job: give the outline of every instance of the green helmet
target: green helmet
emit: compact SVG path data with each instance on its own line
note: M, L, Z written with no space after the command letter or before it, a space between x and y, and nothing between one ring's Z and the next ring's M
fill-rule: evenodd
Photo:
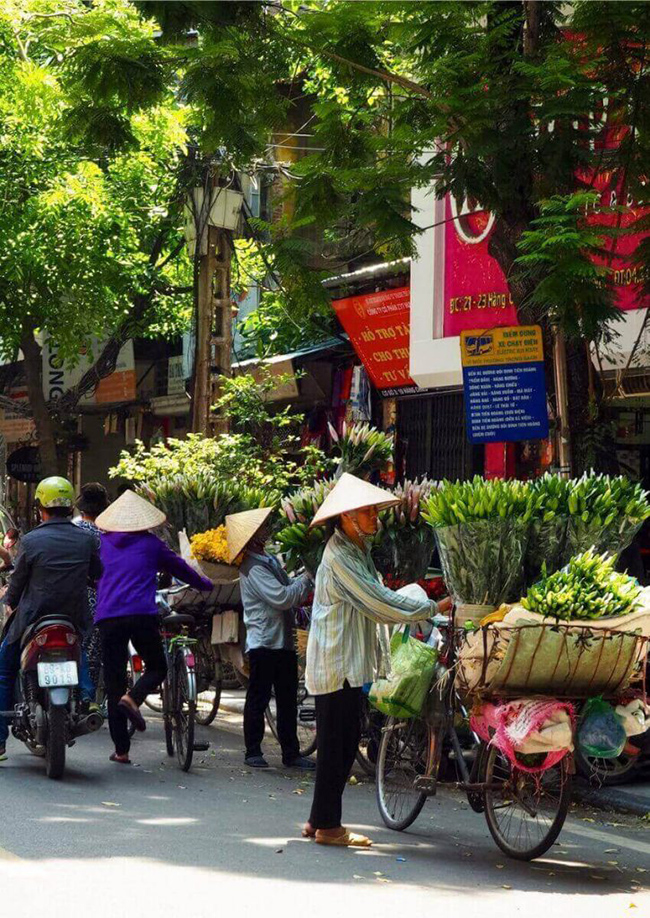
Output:
M70 508L74 507L75 493L72 485L66 478L55 476L42 480L38 485L35 492L35 501L43 508L48 509L58 507Z

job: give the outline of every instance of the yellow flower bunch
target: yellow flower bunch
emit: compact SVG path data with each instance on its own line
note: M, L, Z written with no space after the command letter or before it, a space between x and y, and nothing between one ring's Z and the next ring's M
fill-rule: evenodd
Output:
M228 548L225 524L218 528L194 535L191 539L191 548L193 557L200 561L204 561L216 563L229 563L228 558Z

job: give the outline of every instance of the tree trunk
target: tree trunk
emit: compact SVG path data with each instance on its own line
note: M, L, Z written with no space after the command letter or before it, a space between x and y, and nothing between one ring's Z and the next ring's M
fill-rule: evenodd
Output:
M60 469L56 446L55 425L44 396L42 378L42 355L41 348L35 338L33 329L25 328L21 342L21 347L24 358L24 367L29 403L31 407L37 435L43 476L45 477L60 474Z

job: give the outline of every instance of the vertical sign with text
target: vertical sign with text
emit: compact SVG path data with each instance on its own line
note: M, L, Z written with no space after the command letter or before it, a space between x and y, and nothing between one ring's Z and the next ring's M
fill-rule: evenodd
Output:
M473 443L505 442L547 438L549 430L544 367L542 334L540 326L510 326L481 330L470 330L461 332L461 350L468 440Z

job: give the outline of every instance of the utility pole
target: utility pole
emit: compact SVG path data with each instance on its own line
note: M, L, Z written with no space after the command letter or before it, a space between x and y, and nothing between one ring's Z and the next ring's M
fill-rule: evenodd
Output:
M229 234L227 230L220 228L216 230L214 273L213 278L213 299L214 309L212 326L211 351L210 402L213 407L221 394L223 377L231 376L232 330L232 304L230 293L231 244ZM230 423L218 410L210 415L214 434L227 433Z
M192 432L206 435L210 433L211 388L210 384L211 368L211 344L214 313L213 280L215 273L217 257L216 250L218 228L208 225L204 231L207 236L207 250L200 258L198 281L194 362L194 384L192 398ZM201 239L197 235L196 246L201 245Z
M196 334L194 354L194 380L192 406L192 431L206 435L223 433L228 431L228 420L211 410L221 393L221 379L231 374L232 324L232 304L230 293L231 234L238 224L242 194L217 185L213 179L202 189L195 189L192 206L194 228L193 243L199 258L196 301Z

